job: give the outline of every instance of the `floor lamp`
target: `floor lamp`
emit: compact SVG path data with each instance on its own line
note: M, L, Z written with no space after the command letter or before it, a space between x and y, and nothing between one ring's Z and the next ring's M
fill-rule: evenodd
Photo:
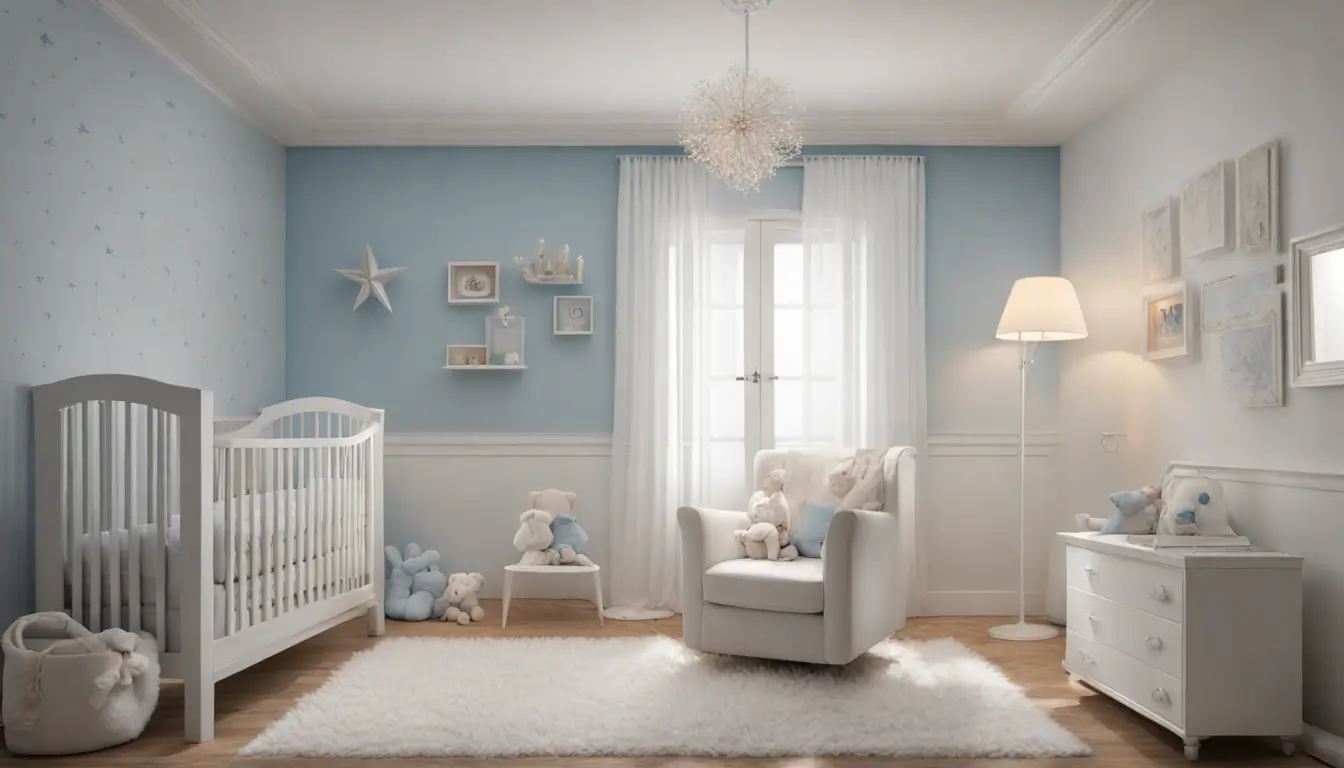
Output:
M1058 277L1027 277L1015 281L995 334L998 339L1018 341L1020 357L1020 442L1019 449L1020 471L1019 520L1019 613L1017 623L996 626L990 629L991 637L1002 640L1023 641L1043 640L1059 635L1054 626L1027 623L1025 619L1025 556L1026 426L1026 399L1027 373L1033 361L1036 344L1043 341L1059 341L1081 339L1087 336L1086 326L1074 288L1068 280Z

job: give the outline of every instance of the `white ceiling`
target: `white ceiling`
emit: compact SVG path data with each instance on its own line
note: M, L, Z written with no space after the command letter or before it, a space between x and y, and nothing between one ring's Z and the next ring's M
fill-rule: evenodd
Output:
M103 7L239 112L288 145L572 145L676 144L678 109L697 80L717 77L742 56L742 22L716 0L109 0L99 0ZM804 106L804 134L807 144L1059 144L1150 80L1228 18L1253 14L1264 0L778 0L752 21L752 65L793 85Z

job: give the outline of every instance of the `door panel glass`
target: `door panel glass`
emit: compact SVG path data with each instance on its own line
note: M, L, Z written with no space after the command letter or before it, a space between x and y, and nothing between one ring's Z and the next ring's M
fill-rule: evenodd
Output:
M805 438L804 421L805 412L804 381L781 379L774 383L775 406L774 421L776 442L799 441Z
M774 310L774 364L772 374L784 377L801 377L804 373L804 367L806 338L804 331L804 311L800 309L778 309Z
M774 266L774 306L787 305L797 305L803 303L806 274L804 267L802 245L798 243L774 243L773 248Z
M715 379L733 379L743 371L744 358L743 339L743 310L739 309L714 309L710 311L710 331L708 335L710 376Z
M713 243L710 248L710 265L709 276L711 305L742 307L744 295L743 290L744 250L743 243Z

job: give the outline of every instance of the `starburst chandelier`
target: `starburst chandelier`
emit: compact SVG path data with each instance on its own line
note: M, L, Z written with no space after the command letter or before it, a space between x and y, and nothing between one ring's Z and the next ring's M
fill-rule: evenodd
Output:
M800 153L803 140L798 128L797 107L792 89L781 81L752 70L750 64L750 18L752 13L765 9L774 0L721 0L727 9L744 17L744 63L740 66L732 66L724 77L713 81L702 81L697 84L693 95L681 111L682 128L680 142L691 158L738 192L756 191L762 181L773 176L777 169Z

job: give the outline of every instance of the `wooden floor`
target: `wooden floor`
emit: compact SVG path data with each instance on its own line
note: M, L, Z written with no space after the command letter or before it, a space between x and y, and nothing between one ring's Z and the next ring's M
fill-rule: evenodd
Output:
M675 758L543 758L509 761L530 765L581 764L585 766L659 768L728 763L795 768L836 765L994 766L1004 768L1033 765L1110 767L1187 766L1179 738L1069 679L1060 667L1064 639L1026 644L992 641L985 631L998 621L987 618L934 618L914 620L898 637L921 639L952 636L999 666L1035 700L1094 750L1092 758L1048 760L887 760L867 758L825 759L757 759L723 760ZM216 740L197 746L182 742L183 699L180 685L166 685L154 717L140 740L83 757L21 759L0 751L0 765L105 766L249 765L258 768L299 763L330 767L368 765L364 760L292 760L235 758L235 754L267 725L281 716L297 698L316 688L353 653L370 647L376 640L365 636L362 618L332 630L219 683L217 690ZM609 621L599 628L593 607L584 601L513 601L508 630L498 628L499 602L484 601L488 621L465 628L439 622L409 623L388 621L389 636L428 635L448 637L605 636L661 634L680 637L680 618L651 622ZM1303 755L1285 759L1271 743L1252 739L1215 739L1205 743L1199 765L1290 766L1305 768L1320 764ZM406 765L488 765L482 760L421 759L396 761Z

